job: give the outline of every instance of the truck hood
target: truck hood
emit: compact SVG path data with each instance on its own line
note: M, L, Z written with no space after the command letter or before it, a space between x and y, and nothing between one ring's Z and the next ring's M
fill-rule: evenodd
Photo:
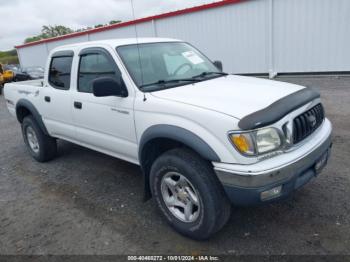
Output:
M187 104L223 113L234 117L240 119L247 115L267 107L274 102L305 87L302 86L259 78L231 75L224 77L220 77L213 79L196 83L154 92L151 93L156 97Z

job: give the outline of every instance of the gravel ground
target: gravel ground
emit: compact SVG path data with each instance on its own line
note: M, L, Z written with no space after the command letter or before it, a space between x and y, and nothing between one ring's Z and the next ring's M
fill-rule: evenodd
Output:
M332 76L306 77L280 77L277 80L317 87L321 91L327 115L334 125L334 143L332 157L329 164L318 178L313 180L286 201L261 207L241 208L234 208L228 224L224 229L208 241L200 242L194 241L181 236L175 232L161 219L153 201L143 202L141 173L138 166L62 141L59 144L59 156L53 161L43 164L37 163L29 156L23 143L19 123L6 111L4 98L0 95L0 254L181 254L346 254L350 254L350 164L350 77L344 76L338 77Z

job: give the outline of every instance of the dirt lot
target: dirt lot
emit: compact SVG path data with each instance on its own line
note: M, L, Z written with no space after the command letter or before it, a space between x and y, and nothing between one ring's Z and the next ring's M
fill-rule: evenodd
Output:
M36 163L26 151L21 135L19 123L6 111L4 98L0 95L0 254L173 254L307 254L350 254L350 85L350 77L345 76L337 77L282 77L277 80L296 83L316 87L321 91L327 115L334 125L334 143L331 161L322 174L304 187L289 199L283 202L262 207L248 208L234 208L228 226L209 241L201 242L192 241L177 234L161 219L153 201L142 202L142 187L141 172L137 166L63 141L59 142L59 156L53 161L43 164Z

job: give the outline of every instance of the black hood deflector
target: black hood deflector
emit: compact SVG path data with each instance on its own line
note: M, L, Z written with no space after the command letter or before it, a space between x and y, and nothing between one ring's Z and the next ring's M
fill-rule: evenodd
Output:
M239 121L238 126L243 130L249 130L259 128L270 125L276 122L281 119L287 114L302 106L315 99L320 97L320 93L309 87L300 90L276 101L267 107L261 110L255 112L246 116Z

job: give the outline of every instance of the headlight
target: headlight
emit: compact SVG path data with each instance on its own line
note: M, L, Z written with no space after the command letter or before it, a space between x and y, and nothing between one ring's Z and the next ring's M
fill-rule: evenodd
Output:
M231 141L237 150L241 153L245 155L254 156L265 153L273 151L279 148L282 144L280 136L278 130L274 128L267 128L254 131L241 133L230 133L229 137Z
M256 141L258 152L259 153L264 153L275 150L281 146L281 140L277 130L273 128L268 128L266 129L262 129L257 131L256 134Z

